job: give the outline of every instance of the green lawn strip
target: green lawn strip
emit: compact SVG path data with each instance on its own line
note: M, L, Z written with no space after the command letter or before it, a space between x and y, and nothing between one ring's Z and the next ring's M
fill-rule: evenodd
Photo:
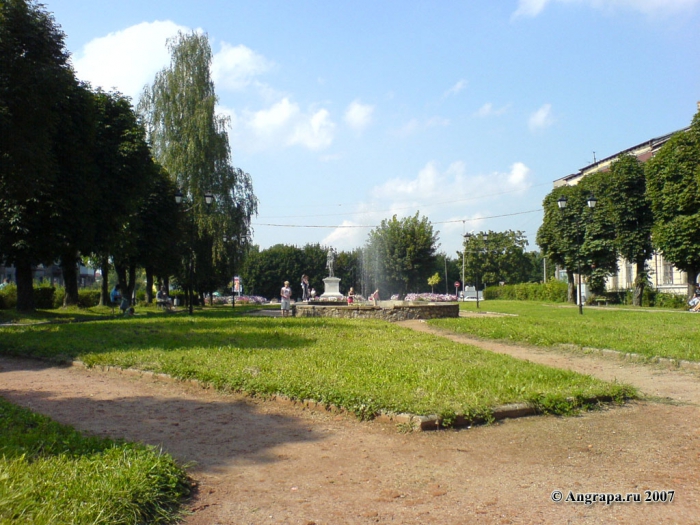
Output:
M42 327L15 327L1 329L0 353L81 360L88 365L113 365L165 373L181 379L198 379L221 389L264 395L280 394L296 399L309 399L342 407L362 417L370 417L380 410L399 413L477 416L503 404L527 402L544 412L565 413L600 398L620 400L636 394L629 386L600 381L591 377L521 361L379 321L359 320L292 318L288 319L239 317L228 311L212 310L193 316L128 319L118 321Z
M485 316L465 317L457 319L442 319L428 321L432 326L485 338L521 342L542 346L554 346L562 344L571 344L581 347L616 350L625 353L633 353L649 358L659 357L693 361L700 361L700 315L674 311L645 309L585 308L584 315L580 315L576 307L524 301L493 301L481 302L481 310L513 314L518 316L489 317ZM473 305L467 304L466 309L475 310Z
M177 520L179 503L189 492L190 486L185 473L170 456L148 446L94 437L85 437L70 427L56 423L46 417L16 406L0 398L0 523L50 525L171 523Z

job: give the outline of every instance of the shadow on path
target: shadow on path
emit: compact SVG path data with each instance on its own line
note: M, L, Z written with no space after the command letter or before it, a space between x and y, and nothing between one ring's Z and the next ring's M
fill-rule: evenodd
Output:
M138 376L68 367L54 367L33 360L0 357L0 395L12 402L48 416L59 422L71 425L81 431L104 437L120 438L160 446L183 463L196 462L192 469L206 471L236 464L265 463L277 461L273 448L286 443L315 441L322 438L304 420L274 412L266 412L264 403L239 395L225 396L186 384L168 381L163 382Z

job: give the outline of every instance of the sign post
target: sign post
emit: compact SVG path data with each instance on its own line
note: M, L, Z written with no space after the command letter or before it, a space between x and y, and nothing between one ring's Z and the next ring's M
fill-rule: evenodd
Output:
M457 301L459 301L459 293L458 291L461 285L462 284L458 281L455 281L454 285L456 290L456 292L455 294L457 298Z

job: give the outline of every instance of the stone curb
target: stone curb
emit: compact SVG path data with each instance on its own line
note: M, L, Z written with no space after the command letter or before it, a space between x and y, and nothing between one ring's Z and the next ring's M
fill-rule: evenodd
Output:
M397 414L386 412L381 412L371 419L379 421L398 424L410 425L414 430L423 431L438 430L444 428L464 428L487 423L486 418L466 418L462 415L456 416L455 421L448 427L443 427L441 418L437 415L431 415L423 416L406 413ZM207 384L196 379L182 380L166 374L108 365L96 365L94 368L104 371L115 371L126 375L147 377L174 383L185 383L205 388ZM498 406L491 411L491 419L496 421L506 419L525 417L539 414L535 408L525 403L517 403ZM273 401L287 405L302 406L311 410L350 414L348 410L329 404L313 400L296 400L280 394L276 394L269 397ZM88 369L83 361L75 360L68 363L69 366Z
M618 351L610 349L603 349L592 347L582 347L577 345L567 344L558 344L559 347L569 350L573 350L600 354L608 356L615 357L641 363L654 363L673 366L680 368L700 370L700 362L672 358L654 357L650 357L635 353Z

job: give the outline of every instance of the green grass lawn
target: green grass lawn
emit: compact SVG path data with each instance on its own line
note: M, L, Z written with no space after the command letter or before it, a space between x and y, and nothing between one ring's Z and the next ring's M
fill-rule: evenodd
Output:
M527 343L540 346L550 346L565 344L634 353L649 357L663 357L696 361L700 361L700 315L680 311L645 308L616 308L612 307L590 308L584 307L584 314L580 315L577 307L563 304L494 300L481 302L481 310L513 314L518 316L496 317L474 317L433 320L429 321L431 325L456 332L485 338ZM464 309L476 311L475 303L461 303Z
M602 382L591 377L521 361L379 321L318 318L263 318L243 317L228 308L215 308L199 312L195 316L177 315L144 316L87 323L0 327L0 353L67 360L80 359L88 365L115 365L166 373L182 379L195 378L212 384L218 388L262 395L282 394L296 399L310 399L343 407L362 417L370 417L380 410L428 415L487 415L490 408L506 403L529 402L541 410L562 413L600 398L622 399L635 393L629 386Z
M0 524L54 525L171 523L177 519L179 501L189 493L190 487L185 473L170 456L150 447L94 437L85 437L70 427L58 424L47 418L11 404L0 398Z

